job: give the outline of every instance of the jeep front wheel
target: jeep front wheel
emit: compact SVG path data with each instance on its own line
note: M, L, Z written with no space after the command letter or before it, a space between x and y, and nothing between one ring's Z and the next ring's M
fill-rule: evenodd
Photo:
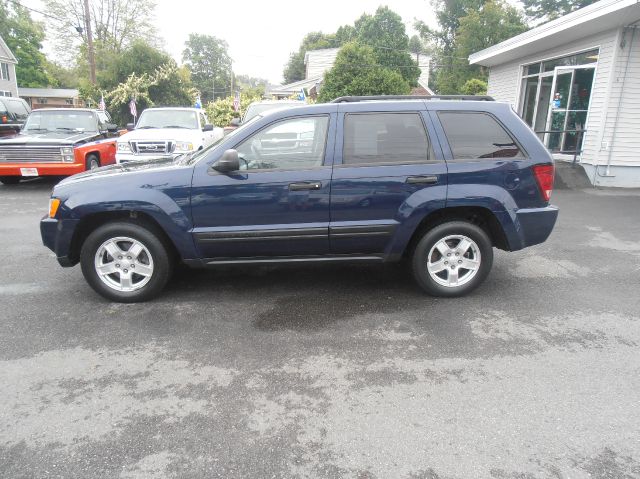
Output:
M467 294L482 283L491 269L493 258L493 252L491 240L483 229L476 225L465 221L451 221L439 225L428 231L417 244L412 259L412 267L415 279L418 283L427 293L437 296L452 297Z
M128 303L148 300L158 295L167 283L171 272L171 262L167 247L163 243L152 231L139 225L123 222L105 224L90 234L82 246L80 259L83 275L92 288L104 297L115 301Z

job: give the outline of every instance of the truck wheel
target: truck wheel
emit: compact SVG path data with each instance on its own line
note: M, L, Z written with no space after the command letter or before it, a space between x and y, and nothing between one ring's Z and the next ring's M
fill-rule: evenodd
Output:
M86 280L95 291L110 300L126 303L146 301L158 295L169 280L172 270L172 263L168 248L154 232L140 225L124 222L112 222L99 227L89 235L82 246L80 257L81 269Z
M100 167L100 161L97 155L93 154L91 154L86 157L86 171L93 170Z
M428 293L435 296L452 297L465 295L481 284L491 270L493 258L492 242L485 231L478 226L466 221L450 221L439 225L426 232L417 244L412 257L412 267L414 276L419 285Z
M0 183L7 185L11 185L19 183L19 182L21 178L20 176L0 176Z

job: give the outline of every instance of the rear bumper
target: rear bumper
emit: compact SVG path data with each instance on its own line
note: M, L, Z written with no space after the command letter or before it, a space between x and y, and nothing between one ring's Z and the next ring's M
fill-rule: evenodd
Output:
M557 219L559 210L554 206L550 205L544 208L519 209L516 213L516 230L519 241L509 241L516 244L511 244L511 250L518 250L530 246L542 243L548 239L553 229Z
M8 163L0 164L0 176L23 176L21 172L21 168L36 168L39 176L70 176L85 171L85 165L76 163L33 163L26 162L22 163Z
M77 264L77 259L70 257L71 245L75 228L79 220L63 220L53 219L46 216L40 221L40 228L42 240L44 245L55 253L59 264L64 267L69 267Z

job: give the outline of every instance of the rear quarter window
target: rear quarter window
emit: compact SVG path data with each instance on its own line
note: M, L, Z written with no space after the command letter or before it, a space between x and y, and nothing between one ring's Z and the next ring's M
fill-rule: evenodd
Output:
M515 140L493 116L487 113L458 111L452 112L442 111L437 113L453 155L454 160L470 160L500 158L522 159L526 157Z

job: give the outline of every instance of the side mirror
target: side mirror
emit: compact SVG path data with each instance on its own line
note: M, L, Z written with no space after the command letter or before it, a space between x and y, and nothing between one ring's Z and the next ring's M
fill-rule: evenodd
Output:
M108 132L114 133L118 131L118 127L116 124L110 123L105 124L105 125Z
M229 149L224 152L222 156L213 166L214 169L222 173L226 173L240 170L240 165L239 158L237 150Z
M230 125L236 127L240 126L241 122L240 118L233 118L230 123Z
M131 131L133 130L135 126L134 123L127 123L126 126L127 131Z
M202 131L206 132L213 131L214 127L212 124L205 124L202 129Z

